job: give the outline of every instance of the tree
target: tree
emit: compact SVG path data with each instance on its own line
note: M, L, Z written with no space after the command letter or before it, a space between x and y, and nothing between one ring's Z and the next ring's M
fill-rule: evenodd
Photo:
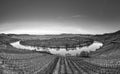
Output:
M89 54L90 53L86 51L82 51L80 54L80 57L86 57L84 58L90 57Z

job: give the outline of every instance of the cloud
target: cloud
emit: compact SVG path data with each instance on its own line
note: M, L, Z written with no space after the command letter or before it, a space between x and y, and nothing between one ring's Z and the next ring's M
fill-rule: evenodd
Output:
M72 18L82 18L87 17L89 16L83 15L73 15Z
M79 19L80 18L87 18L89 16L85 15L81 15L77 14L79 15L66 16L59 16L55 18L58 20L65 20L77 18Z

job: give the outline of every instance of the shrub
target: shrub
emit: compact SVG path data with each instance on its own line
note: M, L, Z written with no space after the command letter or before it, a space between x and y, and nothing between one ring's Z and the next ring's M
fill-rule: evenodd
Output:
M90 53L86 51L82 51L79 56L82 57L87 57L85 58L90 57L89 54Z

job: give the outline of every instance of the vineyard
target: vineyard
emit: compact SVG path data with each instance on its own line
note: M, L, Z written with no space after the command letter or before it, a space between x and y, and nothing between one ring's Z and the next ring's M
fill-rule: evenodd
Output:
M51 67L52 70L51 66L55 64L54 63L58 62L57 61L57 57L52 55L46 55L35 53L31 54L33 53L29 54L10 54L2 53L0 54L1 58L1 70L2 74L35 74L39 73L40 74L44 74L42 73L47 74L43 72L47 72Z
M51 55L46 54L34 53L20 54L16 54L0 53L1 58L0 61L0 74L120 74L120 64L119 59L114 59L114 60L102 58L97 58L99 59L93 58L87 58L73 57L71 56L67 57Z

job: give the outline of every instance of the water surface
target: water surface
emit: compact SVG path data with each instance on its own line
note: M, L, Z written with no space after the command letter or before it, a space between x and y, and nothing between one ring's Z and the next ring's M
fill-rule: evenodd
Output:
M34 46L36 47L32 46L28 46L22 45L21 46L20 41L16 41L18 42L11 43L12 46L17 48L24 49L32 50L41 51L47 51L53 54L65 55L66 54L74 55L79 54L83 51L89 51L87 52L94 51L102 46L103 44L99 42L96 41L92 42L94 43L89 46L85 46L80 48L80 47L73 48L69 50L67 50L64 48L56 49L58 48L45 48Z

